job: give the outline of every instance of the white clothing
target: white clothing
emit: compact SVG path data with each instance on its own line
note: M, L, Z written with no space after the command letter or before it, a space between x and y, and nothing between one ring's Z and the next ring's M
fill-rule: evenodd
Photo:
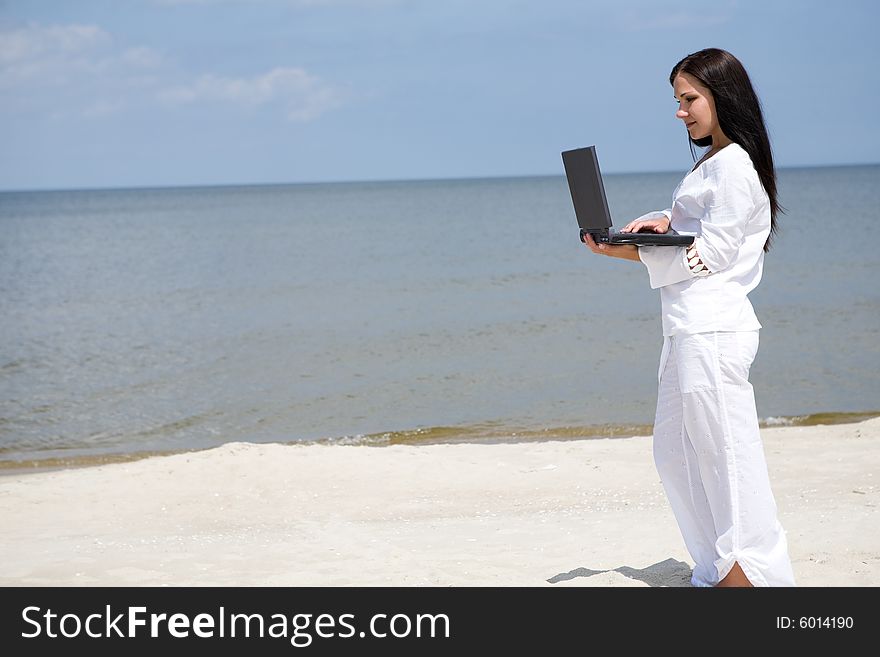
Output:
M687 174L674 192L672 209L664 211L676 232L694 234L696 253L683 247L649 246L639 248L639 257L648 269L651 287L660 289L664 341L659 373L659 387L653 439L655 464L688 550L695 562L691 581L694 586L715 586L737 562L754 586L795 586L785 533L777 519L777 509L770 486L753 393L747 376L758 346L759 323L747 295L761 280L764 256L763 247L771 229L769 199L746 151L733 142Z
M685 247L645 246L638 249L639 257L648 269L651 287L660 289L664 335L718 331L754 330L761 327L747 295L761 280L764 256L763 248L770 231L770 211L769 200L747 152L733 142L687 174L673 193L673 207L663 212L670 220L671 228L680 233L695 235L696 250L712 275L700 276L688 267ZM640 218L649 218L660 213L649 213Z
M695 562L691 583L699 587L713 586L726 576L736 561L753 586L795 586L784 530L777 519L777 508L771 489L758 423L752 386L748 381L749 369L758 347L758 330L674 335L664 339L653 443L654 461L689 553Z

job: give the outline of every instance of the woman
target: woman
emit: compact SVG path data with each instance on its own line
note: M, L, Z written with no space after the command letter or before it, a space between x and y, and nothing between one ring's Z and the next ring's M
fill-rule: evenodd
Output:
M772 155L760 105L744 67L730 52L709 48L684 57L669 74L679 108L675 116L684 122L692 144L710 148L674 191L672 209L647 214L629 223L622 231L676 231L697 236L690 247L599 245L587 234L585 242L592 252L645 263L652 288L660 289L664 338L654 430L654 460L688 550L695 562L691 581L694 586L795 586L785 533L778 520L759 431L754 396L747 374L758 347L759 324L747 295L760 281L764 257L777 226L778 201Z

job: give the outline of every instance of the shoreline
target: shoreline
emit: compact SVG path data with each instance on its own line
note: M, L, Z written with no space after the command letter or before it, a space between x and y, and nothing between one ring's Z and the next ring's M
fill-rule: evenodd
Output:
M542 429L514 427L498 427L491 423L486 425L430 427L333 438L253 444L362 446L381 447L402 444L414 446L444 444L511 444L552 441L612 439L652 436L653 425L591 425L576 427L565 426ZM161 450L115 451L57 456L58 450L45 450L53 456L27 456L23 458L4 458L0 451L0 478L17 474L48 472L130 462L154 457L193 453L222 447L226 442L215 446ZM857 423L880 416L880 411L842 412L826 412L792 416L770 416L759 420L761 429L778 427L831 425Z
M231 443L212 449L84 468L0 477L0 506L7 538L0 548L2 586L687 586L692 566L653 464L650 442L600 439L484 444L391 445L381 450L350 446ZM800 586L880 586L880 418L847 424L764 428L761 432L780 520L786 531L797 581Z

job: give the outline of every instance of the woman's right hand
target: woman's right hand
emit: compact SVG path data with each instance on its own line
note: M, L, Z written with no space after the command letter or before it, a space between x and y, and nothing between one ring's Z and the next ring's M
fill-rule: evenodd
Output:
M594 239L590 233L582 233L582 242L594 253L614 257L636 261L640 261L638 254L638 248L634 245L620 244L622 245L612 245L601 243L596 243Z
M667 216L662 213L658 213L650 218L639 218L628 223L625 227L621 229L621 232L645 232L664 233L668 232L670 226L670 222Z

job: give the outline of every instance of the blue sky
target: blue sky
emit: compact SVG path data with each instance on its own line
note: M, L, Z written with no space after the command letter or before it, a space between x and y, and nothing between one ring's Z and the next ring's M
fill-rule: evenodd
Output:
M880 102L878 30L880 3L871 0L805 1L489 0L0 0L0 190L402 179L561 174L560 150L596 143L605 173L686 169L691 157L666 76L674 63L688 53L709 46L725 48L744 61L763 103L779 167L880 162L880 133L875 124Z

